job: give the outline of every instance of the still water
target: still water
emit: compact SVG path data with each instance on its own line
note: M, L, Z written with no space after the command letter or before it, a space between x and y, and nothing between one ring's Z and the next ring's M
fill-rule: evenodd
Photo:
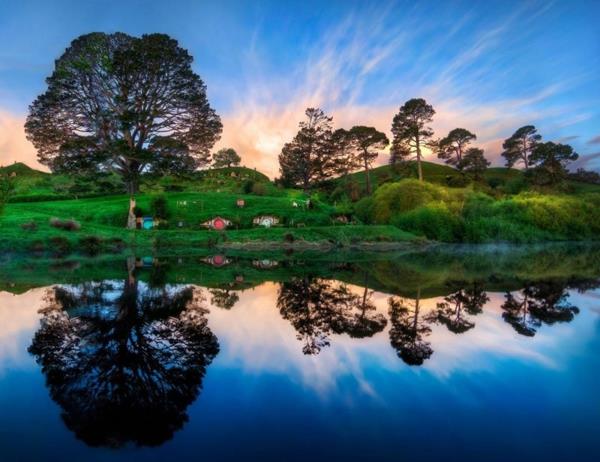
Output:
M0 461L300 460L496 460L597 461L600 420L600 248L566 246L521 249L501 248L442 248L419 253L393 255L245 256L217 255L189 258L124 257L66 261L27 261L5 257L0 267Z

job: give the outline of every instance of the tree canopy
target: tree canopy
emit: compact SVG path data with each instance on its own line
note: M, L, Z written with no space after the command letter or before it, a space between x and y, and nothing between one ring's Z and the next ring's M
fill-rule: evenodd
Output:
M363 165L366 176L366 190L369 195L371 193L370 168L373 162L378 156L380 150L388 146L389 142L388 138L384 133L377 130L373 127L363 126L354 126L349 130L349 134L351 141L351 146L353 146L356 160L352 163L356 165Z
M299 130L292 141L285 144L279 156L280 171L283 183L302 187L306 193L316 183L329 178L335 173L337 168L332 141L332 118L328 116L319 108L308 108L305 112L307 119L299 123Z
M490 164L490 162L485 158L483 149L478 148L469 148L464 154L461 159L457 164L457 168L463 172L472 176L476 180L480 180L483 174Z
M223 148L216 152L213 156L213 167L218 168L237 166L241 163L241 158L233 148Z
M530 157L537 144L539 143L542 137L537 133L537 129L532 125L528 125L520 128L514 132L512 136L506 139L503 144L503 148L504 150L501 155L506 159L506 164L509 168L519 163L523 165L525 170L528 170L531 164Z
M222 125L219 117L209 104L204 82L191 68L193 58L177 41L165 34L151 34L133 37L123 33L90 33L75 39L55 64L54 72L46 79L48 88L31 105L25 127L27 136L37 149L39 161L54 171L76 172L83 171L115 171L122 175L127 184L129 192L136 192L139 175L145 172L191 170L206 162L211 148L220 136Z
M536 145L530 157L530 163L536 167L533 170L534 179L538 184L551 185L555 185L565 179L568 173L566 168L569 163L578 159L578 155L570 145L551 142L541 143Z
M476 135L463 128L455 128L449 132L447 136L436 142L436 149L438 158L445 160L446 163L452 165L457 165L461 162L466 149L470 142L476 140Z
M426 125L432 122L435 111L423 98L415 98L407 101L404 105L400 107L399 112L394 116L391 129L393 136L391 151L392 158L399 160L406 159L414 153L417 161L418 174L419 180L423 181L422 166L421 164L423 155L422 150L426 146L433 135L433 130Z

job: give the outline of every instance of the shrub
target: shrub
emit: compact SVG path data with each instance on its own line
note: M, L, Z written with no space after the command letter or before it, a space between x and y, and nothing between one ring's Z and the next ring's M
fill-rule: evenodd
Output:
M67 238L60 236L57 236L50 238L49 247L53 254L58 257L63 256L67 254L71 251L72 247L71 242Z
M243 184L243 185L242 189L245 194L249 194L252 192L254 185L254 181L252 180L246 180Z
M463 226L462 219L453 214L443 203L439 203L420 207L405 213L397 215L392 219L392 224L404 230L412 232L415 234L424 236L429 239L437 240L447 242L455 242L460 241L463 234Z
M170 216L170 211L168 206L168 202L165 196L161 195L152 198L150 206L151 212L154 217L164 220L168 219Z
M285 242L292 243L295 241L295 238L293 234L288 232L288 233L285 234L284 237Z
M461 209L465 194L463 190L452 190L436 185L429 183L411 179L407 179L398 182L385 184L377 190L373 196L374 202L371 215L375 223L391 223L391 218L398 214L407 212L426 205L434 203L445 203L448 208L452 211L457 211Z
M355 214L358 219L362 222L366 224L372 223L373 210L375 204L374 200L372 196L367 196L356 203L354 207Z
M254 183L252 187L252 193L256 195L262 196L266 194L266 186L262 183Z
M35 231L39 228L38 227L37 223L33 221L28 221L30 222L23 223L21 226L21 228L25 231Z
M49 220L50 226L67 231L77 231L81 229L80 223L73 219L66 220L62 220L58 218L54 217Z
M97 236L86 236L79 239L79 245L83 252L88 255L93 256L97 255L102 250L102 246L103 242L101 238Z

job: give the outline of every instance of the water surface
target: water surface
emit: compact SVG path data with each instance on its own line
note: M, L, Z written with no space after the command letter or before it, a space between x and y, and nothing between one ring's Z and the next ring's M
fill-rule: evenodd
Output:
M0 265L0 442L3 461L56 460L358 460L597 460L596 440L600 427L599 365L600 337L600 250L588 247L562 246L521 249L500 248L482 249L446 248L402 255L241 256L217 254L191 258L142 256L63 261L5 259Z

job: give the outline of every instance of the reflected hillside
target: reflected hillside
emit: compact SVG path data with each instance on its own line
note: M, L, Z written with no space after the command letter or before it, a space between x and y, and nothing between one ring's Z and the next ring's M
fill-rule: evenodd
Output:
M333 279L377 291L415 299L418 290L422 297L446 296L454 292L452 285L457 281L478 284L482 290L504 292L522 289L524 282L547 280L593 280L600 276L600 247L584 245L551 245L518 247L500 246L490 247L438 246L422 252L400 253L369 253L279 254L275 252L269 254L235 253L228 255L213 254L202 257L138 256L135 260L137 278L147 283L152 278L161 278L164 283L197 285L216 290L211 296L225 307L235 304L235 297L230 298L228 293L255 287L267 281L280 282L306 278ZM33 287L43 287L55 284L76 284L92 280L107 280L126 278L126 257L112 258L62 260L6 259L0 264L0 289L19 294Z

